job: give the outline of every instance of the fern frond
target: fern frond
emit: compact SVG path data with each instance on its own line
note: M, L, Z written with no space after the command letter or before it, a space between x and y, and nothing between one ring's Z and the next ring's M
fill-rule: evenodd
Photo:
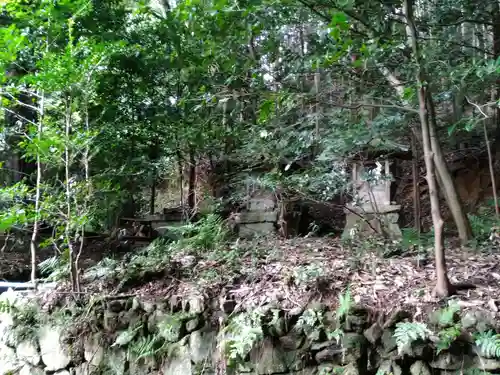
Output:
M491 358L500 357L500 335L492 331L487 331L489 332L480 333L476 335L475 343L479 351L480 355L486 358Z
M393 336L394 336L398 348L398 352L401 354L411 347L412 343L418 340L425 340L429 338L432 332L428 329L426 325L422 323L405 322L401 322L396 325L396 328Z
M449 306L446 307L442 309L438 312L438 323L440 327L447 327L452 326L455 322L455 321L457 314L460 310L460 306L454 302L450 302Z
M349 288L347 288L347 290L344 295L340 294L339 295L339 305L336 312L337 318L339 319L343 317L348 315L350 310L351 310L353 304L353 300L352 300Z

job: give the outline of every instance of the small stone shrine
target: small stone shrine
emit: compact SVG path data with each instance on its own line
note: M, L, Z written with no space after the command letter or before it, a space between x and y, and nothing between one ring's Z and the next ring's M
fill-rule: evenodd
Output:
M357 158L352 160L353 201L347 205L345 210L346 216L346 223L343 234L343 238L355 238L373 235L374 231L378 234L391 239L399 239L402 235L399 225L398 225L399 213L401 206L391 201L391 186L393 179L390 170L392 159L396 157L394 153L393 154L386 152L384 156L382 151L375 152L365 152Z

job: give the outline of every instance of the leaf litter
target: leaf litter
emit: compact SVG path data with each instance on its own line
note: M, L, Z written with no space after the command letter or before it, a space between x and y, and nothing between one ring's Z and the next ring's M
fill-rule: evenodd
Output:
M335 309L340 295L349 290L352 299L358 304L377 311L408 310L418 315L427 310L433 310L444 302L430 296L436 277L432 251L428 251L428 262L419 262L414 254L384 258L377 249L360 252L344 246L339 239L327 238L296 238L288 239L267 238L253 241L239 241L237 252L230 256L236 249L228 247L226 257L214 257L209 254L194 255L180 252L171 259L172 266L160 276L150 280L139 281L128 289L117 290L116 286L97 281L90 282L83 285L86 294L114 294L123 293L155 298L184 298L189 295L201 295L205 298L233 299L240 309L246 309L267 304L279 303L280 307L286 309L303 308L313 301L319 301ZM465 248L453 247L446 250L449 278L452 283L472 283L476 288L462 291L452 297L462 308L484 309L497 314L500 301L500 253L494 249L487 251L476 251ZM56 292L69 292L68 283L59 286Z

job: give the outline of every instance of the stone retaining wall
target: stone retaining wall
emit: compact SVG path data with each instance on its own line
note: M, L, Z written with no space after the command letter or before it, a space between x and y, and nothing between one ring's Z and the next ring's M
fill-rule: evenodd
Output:
M0 321L0 375L30 375L55 374L59 375L118 374L194 375L209 374L301 374L305 375L360 374L400 374L423 375L453 373L472 373L476 369L500 373L500 360L485 357L472 334L494 330L495 322L488 313L481 311L461 313L455 316L453 311L438 312L430 316L426 325L418 325L413 335L418 340L409 340L405 346L395 337L410 326L398 323L410 316L402 311L398 311L388 318L374 322L368 310L351 307L347 315L342 310L332 311L320 304L286 310L275 304L240 313L233 311L238 308L237 302L217 299L209 301L199 296L183 300L177 298L149 301L131 297L117 300L102 300L82 308L66 306L49 316L23 303L2 303ZM451 335L453 339L447 348L446 337ZM492 350L489 357L496 355Z

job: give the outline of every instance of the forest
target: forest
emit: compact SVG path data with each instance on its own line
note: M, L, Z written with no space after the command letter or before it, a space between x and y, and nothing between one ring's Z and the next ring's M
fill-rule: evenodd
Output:
M275 224L278 241L297 241L288 251L314 246L317 240L337 248L349 262L360 261L360 251L429 257L431 270L428 274L435 298L447 297L471 286L463 285L465 275L448 265L460 263L460 254L475 250L480 263L495 255L499 210L497 195L500 149L500 3L475 0L242 0L157 0L136 2L127 0L0 0L1 195L2 264L0 278L8 279L9 259L20 258L31 272L23 281L39 282L41 276L70 282L73 293L82 293L89 287L82 281L86 260L100 252L119 252L124 259L102 258L100 267L135 273L144 282L151 280L152 269L164 277L166 267L181 249L214 263L244 267L237 260L260 246L236 242L240 212L248 205L249 189L270 191L280 211ZM391 200L401 206L398 225L402 228L399 242L379 236L340 239L347 203L356 201L352 160L370 160L373 154L391 159ZM126 231L120 224L123 218L142 218L178 211L183 223L157 236L147 249L137 250L137 232Z

